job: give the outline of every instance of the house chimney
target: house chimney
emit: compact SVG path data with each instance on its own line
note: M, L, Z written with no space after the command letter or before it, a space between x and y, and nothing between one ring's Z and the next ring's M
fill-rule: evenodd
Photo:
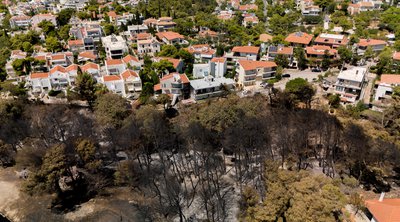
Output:
M385 194L385 192L382 192L379 199L379 202L382 202L384 198Z

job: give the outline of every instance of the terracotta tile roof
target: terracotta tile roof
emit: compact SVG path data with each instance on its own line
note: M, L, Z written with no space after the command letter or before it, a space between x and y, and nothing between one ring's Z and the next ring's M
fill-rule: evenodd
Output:
M168 31L166 32L160 32L156 34L159 39L161 39L165 38L170 41L170 40L179 39L184 39L184 36L176 32Z
M42 78L47 78L49 77L49 73L42 72L40 73L31 73L30 77L31 79Z
M54 67L50 70L50 74L52 74L58 71L58 72L62 72L65 73L66 71L67 70L63 67L58 65Z
M162 21L172 21L172 17L161 17L157 20Z
M143 24L147 25L152 24L157 22L157 19L153 18L147 18L149 19L145 19L143 22Z
M107 14L109 17L116 18L118 16L115 11L109 11Z
M218 63L225 63L226 62L226 58L222 57L215 57L211 59L211 62Z
M277 66L275 62L267 61L260 61L242 60L237 61L239 62L240 66L242 66L245 71L252 70L259 68L270 68L275 67Z
M79 53L78 57L88 58L91 59L95 60L97 57L93 52L94 51L82 51L84 52Z
M107 59L105 63L106 63L106 66L116 65L120 65L123 64L123 61L120 59Z
M122 79L117 75L105 75L107 76L103 76L103 80L106 82L111 81L117 81Z
M149 33L139 33L139 35L138 33L136 37L137 39L138 40L145 40L150 38L153 36Z
M124 79L127 79L132 76L133 77L139 77L138 73L137 73L134 71L128 69L121 73L121 77Z
M98 70L100 69L98 64L97 64L90 62L88 63L84 64L86 65L81 66L81 70L84 72L88 71L90 69L94 69Z
M366 46L381 45L385 45L387 44L386 41L382 40L372 39L360 39L359 43L357 44L360 46L364 46L362 47Z
M337 54L337 50L336 49L332 49L328 46L318 45L313 45L315 46L306 47L306 53L312 55L324 55L326 50L331 55L335 55Z
M272 41L273 36L272 36L268 34L261 34L259 38L259 39L261 42L265 42Z
M129 63L130 61L139 62L138 58L135 57L131 55L129 55L125 56L122 60L126 63Z
M21 15L19 16L14 16L9 19L11 20L20 21L24 20L28 20L32 18L29 16Z
M215 54L216 50L211 48L208 44L200 44L196 45L193 45L188 47L187 49L189 53L193 54L197 53L211 55Z
M292 43L294 43L308 45L311 41L313 37L312 35L302 32L295 32L290 34L286 37L285 41Z
M217 37L217 32L216 32L209 30L204 30L206 31L201 31L199 32L199 36L204 37L208 36L213 37Z
M258 17L254 16L246 16L245 18L244 16L244 21L247 22L258 23L259 21Z
M258 10L258 6L254 4L246 4L244 5L240 5L239 8L240 11L255 10L255 11Z
M382 222L400 222L400 199L398 198L396 199L385 199L381 202L378 200L369 200L365 201L366 205L368 209L377 221Z
M66 68L67 73L68 72L78 70L78 67L80 67L76 64L72 64Z
M53 54L52 56L51 54L51 59L54 60L61 60L65 59L65 56L67 55L63 54Z
M277 47L277 51L275 52L270 52L268 53L276 54L289 55L293 55L293 48L291 47L285 47L281 46L283 47Z
M77 39L79 40L70 40L68 41L68 45L71 46L82 45L83 47L84 43L82 39Z
M253 46L237 46L233 48L232 51L233 52L245 53L258 54L259 50L259 47Z
M383 74L382 76L381 74L381 78L380 82L382 83L391 84L400 84L400 74Z
M154 87L154 91L158 91L161 90L161 84L157 84L155 85L154 85L153 89Z
M42 61L46 61L46 56L44 55L38 55L40 56L35 56L34 59Z
M400 52L395 52L393 55L393 59L395 60L399 60L400 62Z
M175 81L179 81L179 80L183 83L188 83L190 82L187 76L186 75L186 74L171 73L162 77L160 81L164 81L172 78L175 78Z

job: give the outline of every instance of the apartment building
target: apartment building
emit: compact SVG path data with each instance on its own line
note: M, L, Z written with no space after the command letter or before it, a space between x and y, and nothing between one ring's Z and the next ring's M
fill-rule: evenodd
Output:
M128 49L129 50L125 40L124 40L122 36L117 36L113 34L113 35L108 36L104 37L101 38L103 45L103 46L105 49L107 58L115 59L119 59L122 58L125 53L128 53Z
M236 70L235 69L235 68L237 61L242 60L250 60L255 61L258 59L259 55L260 47L252 46L236 46L230 51L232 52L225 53L224 57L227 59L227 67L228 71Z
M177 97L178 98L183 99L188 99L190 96L190 82L188 78L185 74L173 73L166 75L162 78L160 80L160 84L155 85L154 87L154 91L159 93L171 95L171 96L175 101Z
M195 45L192 45L187 48L187 51L194 56L196 62L201 63L205 63L209 61L215 56L216 52L216 50L212 48L211 47L210 45L206 44L199 44Z
M14 16L9 19L10 27L14 29L17 28L21 28L25 29L30 27L31 25L31 18L30 16L22 15L17 15L19 16Z
M237 83L241 86L249 86L254 85L256 84L256 80L263 81L274 77L276 72L276 68L277 66L275 62L267 61L261 61L243 60L239 60L238 63L239 65L237 71L238 79Z
M360 99L364 85L367 72L367 69L362 67L354 67L354 68L342 71L339 74L337 80L335 84L335 93L339 94L343 102L352 103L353 103Z
M146 54L152 56L161 51L161 45L159 41L153 37L150 39L138 40L137 43L137 51L139 55L143 55Z

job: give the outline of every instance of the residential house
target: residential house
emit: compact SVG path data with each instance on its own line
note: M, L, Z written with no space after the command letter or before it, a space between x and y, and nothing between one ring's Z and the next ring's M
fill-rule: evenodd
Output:
M175 29L176 23L171 20L174 20L170 17L161 17L158 19L150 18L143 21L143 24L148 26L152 26L154 28L159 32Z
M350 69L341 71L338 76L337 80L335 84L335 93L339 94L343 102L347 102L352 103L356 102L362 96L362 91L364 86L366 74L367 74L367 69L362 67L355 67Z
M393 56L392 57L393 61L393 65L398 68L400 67L400 52L394 52Z
M74 84L77 74L78 66L74 64L75 65L71 65L66 68L62 66L58 65L54 66L49 72L49 77L52 88L58 90L65 89L66 87Z
M107 58L116 59L122 58L125 53L128 53L129 50L125 40L124 40L122 36L117 36L113 34L112 35L104 37L101 38L103 45L103 46L105 49Z
M258 6L255 4L246 4L244 5L240 5L238 9L240 11L245 13L250 11L254 11L254 12L258 10Z
M154 55L159 52L160 52L161 48L161 45L159 41L153 37L150 39L138 40L137 43L137 53L140 55L148 54L149 55ZM140 35L139 33L138 37Z
M382 74L381 77L380 81L378 81L374 84L378 84L378 86L375 93L375 101L377 101L389 96L390 97L391 96L393 92L393 88L397 86L400 86L400 75L398 74Z
M226 11L227 10L223 11L220 11L218 15L217 16L218 19L223 20L229 20L233 18L234 16L234 12L230 10Z
M158 32L156 35L158 39L162 42L166 44L172 45L177 44L185 44L189 43L184 39L184 36L176 32L171 31L168 31L164 32Z
M307 58L312 59L322 60L324 57L326 52L328 54L330 59L336 59L338 53L336 49L333 49L328 46L320 45L312 45L314 46L310 46L306 47L306 54Z
M224 57L227 59L227 69L230 71L234 70L235 65L238 60L251 60L255 61L257 60L259 55L260 47L252 46L235 46L229 53L225 53Z
M395 222L399 221L400 215L400 199L398 198L391 199L389 198L384 198L384 193L382 193L380 198L378 199L374 199L366 200L365 203L368 213L367 211L368 218L372 222Z
M79 39L75 40L69 40L68 43L68 49L73 52L75 53L76 52L80 52L85 50L83 39Z
M289 62L288 66L296 66L296 63L294 58L293 47L287 47L280 45L276 46L272 46L268 47L268 51L266 56L268 61L274 61L277 55L283 55L287 57Z
M204 38L209 38L214 39L218 37L218 33L210 30L201 30L200 32L199 30L199 34L198 32L199 37Z
M17 15L19 16L14 16L9 19L10 27L14 29L15 28L25 28L25 29L30 27L31 25L31 18L30 16L22 15Z
M361 1L354 4L349 4L348 8L347 9L350 15L354 15L359 13L362 12L377 10L380 10L382 5L382 1Z
M148 26L143 24L141 25L134 25L128 26L128 31L130 34L134 39L136 38L138 34L143 33L147 33L148 31Z
M159 32L169 30L171 30L175 28L176 24L177 23L173 22L171 17L160 17L155 25L157 31Z
M216 77L214 78L219 78L224 77L227 71L227 62L226 58L222 57L215 57L211 59L210 64L210 72L211 76Z
M277 66L275 62L267 61L261 61L243 60L239 60L238 63L239 65L237 70L238 76L238 81L237 81L240 86L249 86L254 85L256 84L256 80L260 80L263 81L268 79L273 78L276 72L276 68Z
M187 51L194 56L195 60L195 61L200 63L203 62L207 62L209 61L215 56L216 50L211 48L211 46L207 44L200 44L196 45L188 46Z
M105 61L105 65L106 73L109 75L118 75L127 69L127 67L125 63L124 63L122 59L108 59Z
M300 9L303 16L318 16L320 14L321 10L319 6L314 4L313 0L302 0L300 3Z
M290 43L291 46L296 47L301 47L303 48L309 45L310 45L311 42L313 38L313 36L309 34L302 32L296 32L288 35L285 39L285 41Z
M224 77L216 78L215 78L211 76L201 79L193 80L190 81L190 96L192 99L199 100L223 95L226 90L230 90L234 88L235 82L233 79L225 78Z
M126 92L125 85L123 78L119 75L105 75L100 78L100 82L105 85L108 90L116 94L120 95L124 97L126 96Z
M34 93L38 93L50 90L52 89L48 72L42 72L40 73L31 73L27 79L29 84L32 88L32 92Z
M387 42L383 40L373 39L360 39L359 43L357 43L357 54L360 55L364 55L364 54L368 47L371 47L372 51L376 53L380 52L381 51L386 47L387 43Z
M49 62L50 66L53 67L59 65L65 67L66 67L74 63L74 59L73 54L72 52L66 52L62 53L57 53L51 54L48 56L46 56L46 58Z
M140 70L141 66L142 66L142 62L141 61L140 62L138 58L131 55L129 55L125 56L122 60L127 66L131 68L129 69Z
M193 71L192 71L194 79L195 78L202 78L206 77L210 75L210 70L211 68L209 63L198 64L197 62L197 64L193 64Z
M256 25L259 23L259 20L257 16L253 14L249 15L250 14L246 14L243 18L242 26L243 24L243 26L248 27Z
M171 95L171 96L174 101L173 102L174 104L177 98L186 99L190 98L190 82L188 78L185 74L173 73L172 73L162 77L160 80L160 84L158 84L154 86L154 90L157 92L158 91L162 93L162 94L166 94Z
M54 26L57 26L57 23L56 16L51 14L36 14L38 15L34 15L31 19L31 23L32 27L38 27L38 24L42 22L43 21L47 21L51 22Z
M329 46L333 48L336 48L340 46L344 46L348 44L349 40L348 40L347 36L343 35L333 34L321 33L314 41L315 44L320 45L325 45Z
M83 73L87 73L94 77L98 82L100 82L100 78L101 76L100 71L100 67L99 65L92 62L89 62L85 64L81 66L80 65L81 70Z
M260 51L263 53L265 53L269 44L272 42L273 36L263 33L265 34L260 34L260 35L259 39L261 43L260 47Z
M120 75L124 82L125 86L126 94L131 94L136 92L140 92L142 89L142 83L138 73L132 70L128 69L123 72Z
M89 51L83 51L78 54L78 62L88 62L86 61L96 62L96 61L98 58L97 53L96 55L95 51L87 50Z

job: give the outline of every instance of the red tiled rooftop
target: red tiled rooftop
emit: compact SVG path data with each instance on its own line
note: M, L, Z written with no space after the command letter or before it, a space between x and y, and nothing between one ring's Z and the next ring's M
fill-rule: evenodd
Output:
M275 67L277 66L275 62L267 61L258 61L244 60L240 60L238 61L241 66L242 66L245 71L249 70L253 70L259 68L270 68Z
M294 43L308 45L311 41L313 37L312 35L302 32L295 32L290 34L286 37L285 41L292 43Z
M232 51L233 52L245 53L258 54L259 50L259 47L253 46L237 46L233 48Z

